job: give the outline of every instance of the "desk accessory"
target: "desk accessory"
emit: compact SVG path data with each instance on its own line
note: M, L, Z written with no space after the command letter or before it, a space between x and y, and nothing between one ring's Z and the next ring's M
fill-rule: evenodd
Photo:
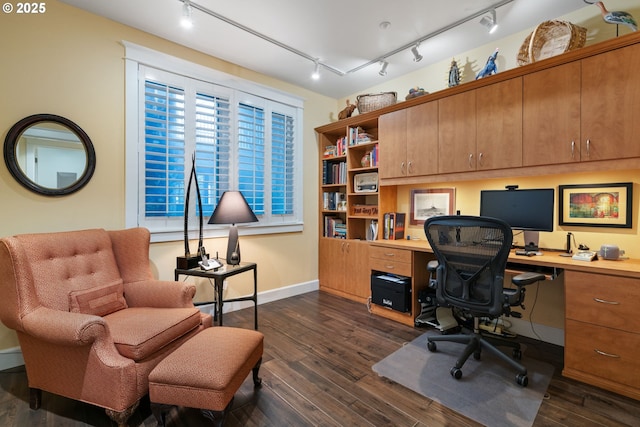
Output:
M598 255L607 260L618 260L625 254L625 250L620 250L617 245L609 244L605 244L601 246L600 251L598 251Z
M257 218L243 195L240 191L225 191L222 195L213 213L208 222L210 224L232 224L230 225L226 259L228 265L238 265L240 262L240 251L238 235L236 224L239 223L259 222Z
M597 260L597 253L594 251L580 251L578 252L572 256L572 259L581 261L585 261L589 262L595 260Z

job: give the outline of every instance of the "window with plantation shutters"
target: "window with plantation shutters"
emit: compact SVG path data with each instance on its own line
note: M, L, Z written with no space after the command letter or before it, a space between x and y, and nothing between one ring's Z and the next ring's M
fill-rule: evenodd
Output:
M259 219L258 223L242 227L241 233L248 234L300 231L302 227L302 190L300 185L301 139L302 105L300 100L266 88L175 58L160 67L167 55L158 54L158 66L151 66L149 56L143 61L134 60L136 50L127 45L127 110L136 112L127 116L127 226L149 227L155 241L170 240L181 237L184 225L185 201L189 200L189 230L197 230L200 221L198 217L201 207L206 237L225 235L228 228L206 224L224 190L238 190L242 192ZM197 200L194 180L188 192L193 159L201 198Z

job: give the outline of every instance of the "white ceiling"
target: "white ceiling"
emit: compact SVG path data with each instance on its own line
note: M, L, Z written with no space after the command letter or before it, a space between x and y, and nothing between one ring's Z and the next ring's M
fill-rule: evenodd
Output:
M181 0L60 0L66 3L255 71L334 98L341 98L374 86L476 47L532 27L543 21L555 18L588 5L582 0L301 0L192 0L194 28L186 30L179 25L183 4ZM378 60L387 54L504 2L496 11L500 28L491 36L479 23L481 15L421 43L419 49L424 59L416 64L408 48L386 58L389 63L387 76L378 75L380 67ZM311 80L314 62L277 45L283 44L338 71L334 72L322 66L320 80ZM241 30L230 24L228 19L250 30ZM391 24L385 31L379 27L384 20ZM208 10L227 19L211 16L201 10ZM376 62L357 71L351 71L372 61ZM276 44L264 40L255 33L273 40Z

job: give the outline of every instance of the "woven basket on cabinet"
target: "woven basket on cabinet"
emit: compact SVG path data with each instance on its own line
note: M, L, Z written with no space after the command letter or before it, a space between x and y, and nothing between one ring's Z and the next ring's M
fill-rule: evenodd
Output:
M586 41L587 29L565 21L555 20L541 22L528 37L524 41L518 53L517 60L520 66L524 65L548 58L573 50L583 47Z
M375 94L357 95L357 107L360 114L376 110L396 103L397 96L397 92L385 92L383 93Z

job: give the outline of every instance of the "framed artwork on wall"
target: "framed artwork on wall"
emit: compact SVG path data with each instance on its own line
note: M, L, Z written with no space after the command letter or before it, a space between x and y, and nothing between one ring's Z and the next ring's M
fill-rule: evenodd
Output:
M454 213L455 209L455 188L437 188L435 189L415 189L411 190L411 201L410 224L415 225L423 224L428 218L435 216L450 215Z
M559 225L565 225L596 227L632 228L632 211L633 183L626 183L597 184L559 185Z

